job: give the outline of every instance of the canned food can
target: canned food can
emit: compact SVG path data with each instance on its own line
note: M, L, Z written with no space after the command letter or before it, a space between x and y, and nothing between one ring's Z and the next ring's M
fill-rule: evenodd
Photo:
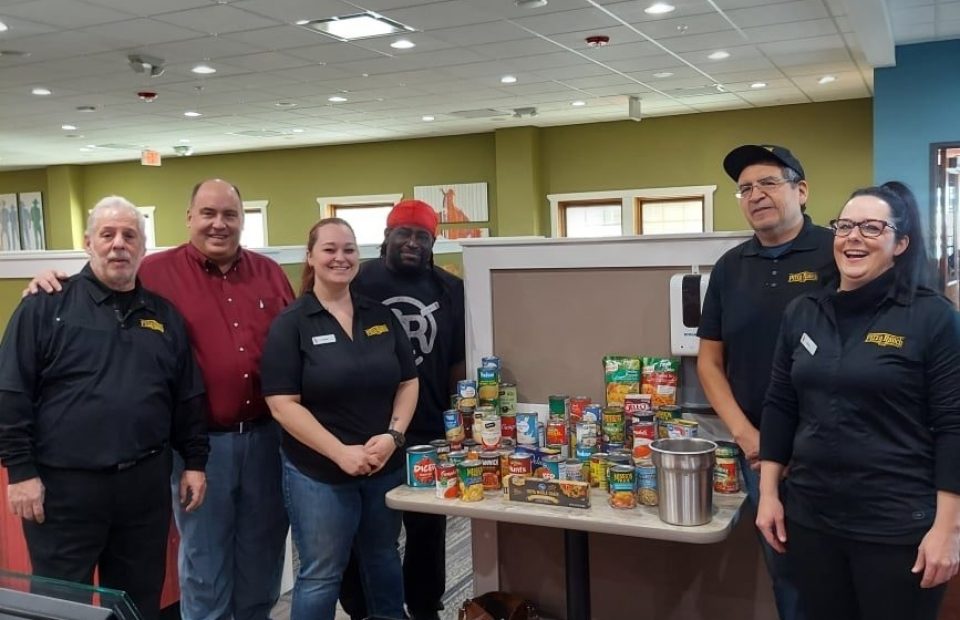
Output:
M498 380L479 380L477 390L478 406L492 406L496 408L500 389Z
M508 474L528 476L532 475L533 469L533 458L531 454L521 453L514 453L508 456Z
M546 445L561 445L567 443L567 424L562 418L551 417L546 426Z
M715 452L714 485L714 490L719 493L735 493L740 491L738 462L739 448L736 444L728 442L717 442L717 448Z
M497 356L486 356L481 358L481 368L488 369L494 369L499 372L501 369L501 359Z
M410 446L406 451L406 463L407 485L414 488L433 488L435 483L435 473L437 461L437 453L435 448L429 445Z
M502 448L510 448L512 452L516 447L516 442L514 439L503 437L501 437L500 446Z
M458 445L466 438L464 426L463 414L456 409L451 409L443 412L443 420L446 438L452 445Z
M467 451L464 449L457 450L452 450L448 456L450 462L454 464L458 464L463 461L467 459Z
M598 441L597 425L592 422L581 422L576 424L575 428L576 442L575 444L578 450L582 448L592 450L596 448Z
M579 459L571 458L565 461L563 465L562 475L562 479L574 481L579 481L583 479L582 470L582 463Z
M475 413L474 430L474 438L479 438L482 448L486 450L496 449L499 445L501 437L501 422L499 413L491 407L479 407Z
M467 502L479 501L483 499L484 495L483 478L483 467L480 459L468 459L458 464L457 468L460 490L460 497L462 501Z
M498 397L500 409L502 415L513 414L517 412L517 385L513 383L500 382L499 387L499 392Z
M574 396L569 398L569 421L572 426L582 420L586 407L591 404L591 398L587 396Z
M435 449L437 453L437 461L440 462L448 460L451 449L450 442L444 439L438 439L430 442L429 445Z
M550 417L560 417L566 420L569 412L569 397L566 395L550 395L548 398L548 409Z
M473 439L473 428L475 420L475 408L460 408L461 413L465 440L466 439Z
M632 455L628 453L618 452L608 453L606 459L610 466L621 465L632 465Z
M474 409L477 405L477 383L473 380L466 379L458 381L457 388L457 394L459 398L457 408L462 411L466 408Z
M608 453L613 454L620 453L624 452L631 456L633 456L631 452L625 448L625 444L621 443L604 443L604 448Z
M533 446L538 445L537 430L538 418L536 413L518 412L516 416L516 440L518 445L529 445Z
M624 398L624 412L628 419L632 419L634 415L653 415L652 404L652 394L627 394Z
M501 436L504 438L508 438L515 441L517 437L517 414L514 412L507 412L505 413L501 413L500 419L501 425Z
M625 421L623 408L618 406L608 406L603 409L602 418L602 435L605 445L616 444L623 444L625 440Z
M590 475L589 479L591 486L603 490L607 490L607 474L608 462L606 453L596 453L590 456Z
M500 456L500 462L499 460L500 468L501 482L503 482L509 474L509 458L513 453L513 447L502 447L497 450L497 452Z
M440 499L456 499L459 495L459 484L457 470L457 466L450 462L442 462L437 465L436 472L436 497Z
M657 407L655 413L657 419L660 420L669 421L682 418L682 412L680 407L676 405L663 404Z
M589 459L596 451L596 447L585 447L577 446L577 447L574 453L575 458L585 461L589 461Z
M537 436L538 438L537 445L542 446L546 446L546 436L545 425L541 422L537 421Z
M599 424L601 422L603 406L599 404L589 404L584 409L582 421L587 422L591 422Z
M657 473L655 465L637 465L635 469L636 485L636 492L637 500L640 505L651 506L656 506L659 502L659 496L657 486Z
M639 419L635 419L631 427L631 431L633 439L633 446L632 453L635 460L649 459L652 455L650 446L656 438L656 430L653 417L652 415Z
M608 474L608 500L611 507L618 509L631 509L636 507L636 498L634 490L635 482L635 471L633 465L618 465L610 466Z
M480 445L478 441L474 439L466 439L463 443L463 448L465 451L467 456L465 457L469 460L474 460L479 459Z
M560 469L562 461L564 461L564 457L560 455L547 455L542 458L542 470L540 473L541 477L547 479L560 479L561 474Z
M501 483L500 453L490 451L480 452L480 459L482 466L482 486L485 491L495 491L500 489Z

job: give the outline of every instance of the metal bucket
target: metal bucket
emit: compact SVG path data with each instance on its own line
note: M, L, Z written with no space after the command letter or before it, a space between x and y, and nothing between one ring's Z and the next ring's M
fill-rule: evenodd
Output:
M651 445L653 460L657 468L657 478L660 495L659 514L661 520L670 524L684 526L694 526L708 523L712 517L713 474L717 444L709 440L698 438L672 438L655 440Z

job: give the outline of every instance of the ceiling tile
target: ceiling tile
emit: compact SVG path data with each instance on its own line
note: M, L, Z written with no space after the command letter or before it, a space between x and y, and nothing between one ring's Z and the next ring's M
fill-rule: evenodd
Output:
M155 19L176 25L209 33L226 33L275 26L284 24L281 20L262 17L251 13L234 8L226 4L218 4L202 8L181 11L156 16Z
M135 16L129 12L101 7L80 2L76 0L31 0L33 1L11 5L3 9L4 16L12 16L63 28L80 28L100 24L123 21Z

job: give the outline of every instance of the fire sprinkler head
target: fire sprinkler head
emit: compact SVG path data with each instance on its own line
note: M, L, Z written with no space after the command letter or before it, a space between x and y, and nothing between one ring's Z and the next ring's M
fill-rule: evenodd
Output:
M609 37L605 35L592 35L587 37L586 37L585 41L589 47L601 47L607 45L609 42Z
M136 94L140 100L146 102L153 102L157 98L158 94L154 91L140 91Z

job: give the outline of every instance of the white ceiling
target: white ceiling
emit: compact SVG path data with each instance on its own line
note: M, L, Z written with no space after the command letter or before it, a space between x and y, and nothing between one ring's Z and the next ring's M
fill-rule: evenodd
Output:
M872 67L892 64L894 43L960 37L960 0L670 0L677 10L661 17L643 12L652 0L551 0L542 8L522 8L507 0L0 0L0 20L10 28L0 38L0 169L137 159L144 146L172 157L174 146L189 145L197 154L476 132L514 125L552 125L627 119L627 96L639 96L645 117L865 97L872 95ZM411 51L390 48L395 36L343 43L293 24L296 20L346 15L369 9L414 28ZM151 78L130 69L128 54L146 54L165 60L163 76ZM202 61L218 69L215 75L200 77L189 70ZM609 46L588 48L586 36L609 35ZM513 109L535 106L536 117L513 118ZM137 91L157 91L153 103L139 101ZM706 55L721 49L731 53L726 60L709 60ZM50 88L51 96L32 96L32 87ZM500 84L506 73L518 77L515 85ZM476 119L456 112L489 110ZM817 84L826 73L837 77L831 84ZM200 110L202 118L183 117L188 109ZM347 97L347 103L329 103L332 95ZM95 112L79 112L77 106L95 106Z

